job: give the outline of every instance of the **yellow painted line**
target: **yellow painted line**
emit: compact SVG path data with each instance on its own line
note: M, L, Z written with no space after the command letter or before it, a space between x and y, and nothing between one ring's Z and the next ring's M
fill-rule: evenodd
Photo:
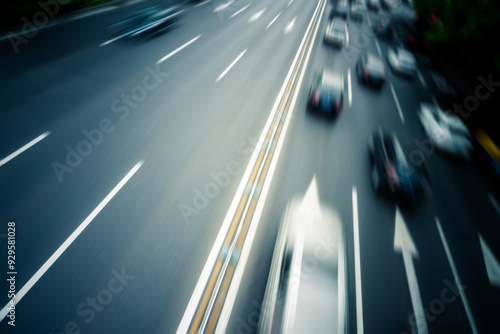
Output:
M228 267L225 278L222 284L221 289L218 296L206 328L205 333L213 333L217 324L220 313L233 275L234 274L235 266L231 263Z
M291 100L289 97L295 93L299 80L298 71L303 68L306 60L306 51L309 45L314 42L311 37L300 55L300 60L296 63L278 106L277 112L266 135L265 144L262 148L257 159L246 187L262 187L274 156L275 145L278 142L290 108ZM198 332L200 325L207 310L207 306L212 295L219 275L223 275L222 283L213 306L204 333L214 333L235 269L236 263L230 262L225 273L221 273L222 267L227 258L219 258L213 270L191 326L189 333L194 334ZM249 194L245 193L239 202L238 207L225 239L224 246L230 246L235 235L249 200L251 201L245 214L234 250L238 252L241 251L252 220L253 215L256 209L259 195L255 195L250 198ZM257 185L254 184L258 175ZM272 136L272 143L270 140Z
M254 212L257 202L257 198L253 198L251 203L243 225L242 228L242 233L240 233L235 249L239 251L242 247L244 241Z
M222 259L218 259L213 271L206 289L204 293L196 314L191 325L189 333L192 334L196 334L199 327L204 314L204 310L205 310L211 295L216 282L223 263Z
M228 247L233 237L238 225L238 224L234 222L238 222L240 219L246 203L248 198L248 194L244 194L240 202L236 213L232 223L231 222L231 227L227 236L224 245Z

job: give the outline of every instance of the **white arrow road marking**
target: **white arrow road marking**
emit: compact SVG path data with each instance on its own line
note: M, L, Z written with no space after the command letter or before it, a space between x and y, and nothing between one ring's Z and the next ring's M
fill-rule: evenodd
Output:
M2 166L17 156L30 148L42 140L50 134L50 131L47 131L23 146L0 161L0 166Z
M263 9L251 16L248 22L250 23L255 21L259 19L264 12L265 12L266 8Z
M457 287L463 287L460 279L454 262L444 234L438 218L435 217L436 224L447 256ZM464 291L460 289L460 295L472 330L473 334L479 334L470 308Z
M353 186L352 191L353 215L353 227L354 241L355 263L355 279L356 301L356 308L357 330L357 334L364 334L363 319L362 295L360 255L359 229L358 218L358 209L357 194L357 190L355 186Z
M500 264L480 234L479 233L479 237L482 250L489 281L491 285L495 286L500 288Z
M297 17L295 17L285 26L284 31L284 33L285 35L289 33L294 27Z
M398 207L396 207L395 229L394 244L394 251L402 254L411 297L413 310L417 326L418 334L427 334L428 332L427 324L417 279L413 261L413 258L419 258L418 252L413 241Z
M295 237L295 243L290 271L290 277L294 279L294 284L291 284L288 294L289 302L287 299L287 304L285 310L284 323L285 333L293 332L294 326L293 328L298 298L301 273L301 267L303 255L304 239L305 229L307 225L311 225L315 220L319 221L321 218L321 209L319 203L319 199L315 175L299 205L298 214L300 221L297 227L297 233Z

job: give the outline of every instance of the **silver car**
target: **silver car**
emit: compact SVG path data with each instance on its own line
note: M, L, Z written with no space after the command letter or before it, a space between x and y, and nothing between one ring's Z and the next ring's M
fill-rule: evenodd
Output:
M389 49L387 55L388 62L393 71L399 74L407 75L412 76L416 73L416 62L415 58L412 53L402 48L398 48L396 49Z
M264 299L264 306L258 333L263 334L283 333L281 334L327 333L348 334L347 274L345 237L340 216L333 208L318 201L316 183L314 178L303 199L295 199L290 202L282 219L274 252Z
M324 42L331 45L342 47L342 46L346 39L347 30L347 26L345 21L339 19L335 19L330 22L325 33Z
M418 117L427 136L439 151L458 157L470 160L473 150L473 146L471 142L471 136L469 131L465 125L458 116L446 113L437 106L423 103L421 103L418 113Z

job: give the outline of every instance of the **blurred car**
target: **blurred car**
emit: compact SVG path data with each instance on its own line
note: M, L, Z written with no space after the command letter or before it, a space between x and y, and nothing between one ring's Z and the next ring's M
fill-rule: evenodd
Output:
M364 16L366 12L365 7L362 2L358 1L357 1L353 3L351 7L351 18L355 20L362 21Z
M471 136L469 130L457 115L446 113L437 106L425 103L421 103L418 115L421 124L427 136L439 151L449 154L456 157L464 158L469 161L473 152L473 145L471 141Z
M317 75L309 94L308 105L308 110L312 111L316 111L333 116L335 116L339 114L342 108L343 102L343 89L344 85L342 76L333 73L325 70L319 75Z
M389 39L391 39L393 32L392 24L391 24L389 20L385 19L379 19L373 26L373 30L377 36L380 36Z
M388 62L393 71L400 74L408 75L413 76L416 72L416 62L415 58L412 53L402 48L393 49L389 48L387 55Z
M404 149L396 135L387 133L380 128L372 134L368 146L370 160L372 165L371 173L374 190L378 193L384 195L389 195L399 201L414 203L429 191L430 185L428 174L423 161L417 161L420 163L412 163L410 152L416 152L406 147Z
M330 20L337 19L338 19L346 21L347 19L347 7L344 3L340 3L335 6L335 8L331 10L330 16Z
M310 186L303 198L294 198L287 206L281 221L273 252L263 303L259 321L257 334L285 334L324 333L345 334L349 333L349 314L348 267L345 234L340 214L333 208L317 200L317 188Z
M347 26L346 22L342 20L335 19L328 24L327 29L325 33L324 42L327 44L335 46L342 47L342 46L346 39L347 30Z
M111 26L110 29L112 30L111 34L118 34L132 38L142 36L153 36L161 33L168 29L178 20L180 13L177 7L164 8L158 5L157 5L144 8L135 14L118 23Z
M366 53L359 56L357 64L357 74L360 81L370 83L380 87L384 84L386 80L385 69L384 65L381 59L370 53Z
M367 0L367 5L368 9L369 9L375 12L378 12L379 8L379 1L377 0Z

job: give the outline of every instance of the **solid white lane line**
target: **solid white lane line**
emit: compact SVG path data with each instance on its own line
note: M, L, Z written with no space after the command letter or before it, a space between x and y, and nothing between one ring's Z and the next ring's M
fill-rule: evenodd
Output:
M441 226L439 219L435 217L436 224L447 256L456 284L459 288L460 292L460 296L468 318L473 334L477 334L478 332L473 316L466 297L465 292L462 288L463 286L460 279L453 259L446 239Z
M492 204L499 216L500 216L500 207L499 205L492 194L490 192L489 194L489 198Z
M100 44L99 47L102 47L107 45L128 35L129 34L128 32L126 33L121 35L107 41Z
M394 100L395 100L396 106L398 110L402 123L404 124L405 122L403 113L398 100L393 86L391 82L390 85L390 86Z
M239 60L246 52L249 49L247 48L242 52L241 52L239 56L228 66L224 72L222 72L220 76L216 79L216 83L220 81Z
M265 12L266 8L263 9L251 16L248 22L250 23L255 21L259 19L264 12Z
M159 64L166 60L180 51L196 41L197 40L203 35L201 34L196 37L192 39L168 54L156 62L156 64Z
M382 57L382 53L377 39L375 39L375 43L377 50L377 51L379 55L379 57Z
M420 72L421 71L417 71L417 74L420 81L425 88L427 87L426 83L423 77Z
M19 302L24 296L36 283L74 241L85 229L100 212L128 181L136 172L140 168L144 161L139 161L118 184L91 213L65 241L52 255L33 276L18 292L13 298L16 300L16 307ZM5 318L8 313L9 302L0 312L0 322Z
M351 80L351 70L349 67L348 72L347 80L348 82L348 99L349 107L353 106L352 105L352 97Z
M242 12L250 6L250 4L247 5L236 12L229 17L229 19L231 19L236 16Z
M212 1L210 0L206 0L194 6L194 8L196 8L206 4Z
M2 166L17 156L33 146L46 137L50 134L50 131L47 131L23 146L0 161L0 167Z
M357 334L364 334L363 320L362 293L360 255L359 228L358 213L357 190L355 186L353 186L352 191L353 215L353 228L354 238L355 272L355 280L356 300L356 304Z
M281 11L280 14L279 12L277 16L276 14L276 17L266 26L265 30L267 30L278 18L281 14Z
M284 29L284 33L285 35L289 33L294 27L297 17L296 15L285 27Z

